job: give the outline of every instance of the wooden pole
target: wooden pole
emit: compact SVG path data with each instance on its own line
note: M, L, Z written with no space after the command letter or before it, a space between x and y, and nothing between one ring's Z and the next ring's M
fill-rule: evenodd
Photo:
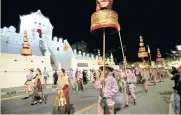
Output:
M151 58L151 54L149 52L150 61L152 61Z
M26 70L28 74L28 60L26 55Z
M102 88L102 92L104 92L105 84L105 28L103 28L103 75Z
M124 64L122 65L124 65L124 69L126 69L126 67L124 57L124 52L122 42L121 35L119 31L119 35L121 46L123 59Z

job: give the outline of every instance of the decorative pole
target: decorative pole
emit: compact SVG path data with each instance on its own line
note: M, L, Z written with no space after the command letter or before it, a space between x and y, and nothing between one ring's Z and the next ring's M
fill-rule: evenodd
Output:
M97 0L96 3L96 12L93 13L91 17L91 27L90 31L93 32L91 33L98 32L98 30L102 30L103 34L103 75L102 88L102 92L104 92L105 80L104 81L105 77L105 44L106 40L105 37L106 32L111 33L115 32L119 32L120 30L120 26L118 22L118 15L115 11L111 10L112 8L112 6L113 0L107 0L101 1L103 0Z
M123 61L125 57L123 48L121 36L120 31L119 34L120 42L122 51ZM124 65L124 69L126 69L126 65ZM124 64L128 62L123 62Z
M141 35L140 37L140 41L139 46L140 46L138 54L138 58L141 58L143 61L143 65L145 65L145 61L144 58L148 57L148 52L146 52L146 48L145 50L143 39Z
M66 43L65 44L63 50L65 51L66 55L65 59L66 57L67 59L65 62L65 66L68 71L68 51L69 49Z
M152 61L151 58L151 52L148 44L147 46L149 55L150 61L151 62Z
M128 68L127 67L127 60L125 55L124 57L124 69Z

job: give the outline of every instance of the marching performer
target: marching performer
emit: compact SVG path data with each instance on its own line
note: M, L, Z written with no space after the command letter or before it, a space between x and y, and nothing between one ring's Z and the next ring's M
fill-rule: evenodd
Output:
M39 100L40 104L41 103L43 98L44 98L42 88L42 78L41 80L42 75L41 71L38 67L37 69L37 73L34 79L35 79L33 92L32 97L31 105L37 104Z
M127 77L126 81L127 85L126 91L127 89L126 96L126 102L125 107L128 107L129 103L129 98L128 98L130 94L131 96L134 101L134 105L136 105L136 100L135 91L134 93L135 89L136 85L135 87L136 81L136 77L134 73L130 71L132 70L128 69L126 73Z
M47 72L46 67L44 67L43 78L44 76L44 84L46 85L47 84L47 80L49 76L48 71Z
M157 70L156 72L155 68L152 68L151 75L151 77L153 80L154 85L156 85L156 78L158 75L157 74Z
M22 99L28 99L29 97L30 94L31 96L32 92L32 86L33 88L32 81L33 77L34 79L34 73L33 75L34 69L32 68L31 67L30 71L31 72L26 75L26 79L27 79L25 83L26 87L26 96Z
M148 90L148 80L150 77L150 72L145 68L142 73L141 73L143 78L145 91L147 94Z
M74 87L74 76L75 76L72 69L71 70L70 68L68 77L70 85L73 90Z
M113 115L114 113L114 108L115 100L114 102L113 96L115 96L118 92L118 85L116 79L112 76L110 74L114 69L111 67L107 65L106 67L105 65L105 81L104 92L100 92L102 93L100 94L97 108L97 114L111 114ZM102 87L102 77L100 78L95 82L94 87L99 90L101 91ZM103 70L103 66L101 66L100 69Z
M56 85L57 84L58 76L57 70L56 69L53 75L54 81L54 85Z
M163 82L164 80L164 73L163 75L164 71L164 69L165 68L161 67L159 69L160 81Z
M121 72L121 79L123 87L124 99L125 97L125 103L126 103L127 89L126 90L127 86L126 79L127 79L126 72L125 70Z
M157 71L157 78L159 81L160 83L161 81L161 77L160 68L157 68L156 73Z
M79 71L76 78L77 78L76 81L77 81L76 90L77 94L80 90L81 91L83 92L83 77L81 72Z
M120 92L124 92L124 95L126 95L126 75L124 71L120 70L119 77L119 82L121 86L122 84L122 91Z
M141 74L139 69L137 68L135 68L135 74L137 78L137 82L138 84L142 82L140 82L141 80Z
M59 76L57 88L57 95L55 99L55 104L53 110L53 114L70 114L70 110L69 95L69 84L68 79L65 73L65 70L63 69L61 69L59 73Z

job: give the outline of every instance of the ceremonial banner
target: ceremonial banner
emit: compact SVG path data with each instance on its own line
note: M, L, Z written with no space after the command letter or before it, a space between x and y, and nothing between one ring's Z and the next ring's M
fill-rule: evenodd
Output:
M100 10L92 14L91 19L91 32L93 32L95 30L103 28L113 28L117 30L115 31L120 31L120 26L118 22L118 14L114 11L107 9L105 10Z

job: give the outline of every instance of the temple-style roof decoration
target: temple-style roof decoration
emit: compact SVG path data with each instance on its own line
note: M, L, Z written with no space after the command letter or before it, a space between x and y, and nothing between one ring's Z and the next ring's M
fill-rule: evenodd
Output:
M148 52L146 52L146 50L144 46L143 38L144 37L140 36L140 41L139 46L140 46L138 54L138 58L144 58L148 57Z
M161 57L160 49L158 47L157 52L157 57L156 61L158 62L162 62L163 60Z
M32 50L30 49L30 45L28 41L27 35L27 31L25 31L24 34L23 43L22 44L21 55L26 56L31 56L32 54Z

